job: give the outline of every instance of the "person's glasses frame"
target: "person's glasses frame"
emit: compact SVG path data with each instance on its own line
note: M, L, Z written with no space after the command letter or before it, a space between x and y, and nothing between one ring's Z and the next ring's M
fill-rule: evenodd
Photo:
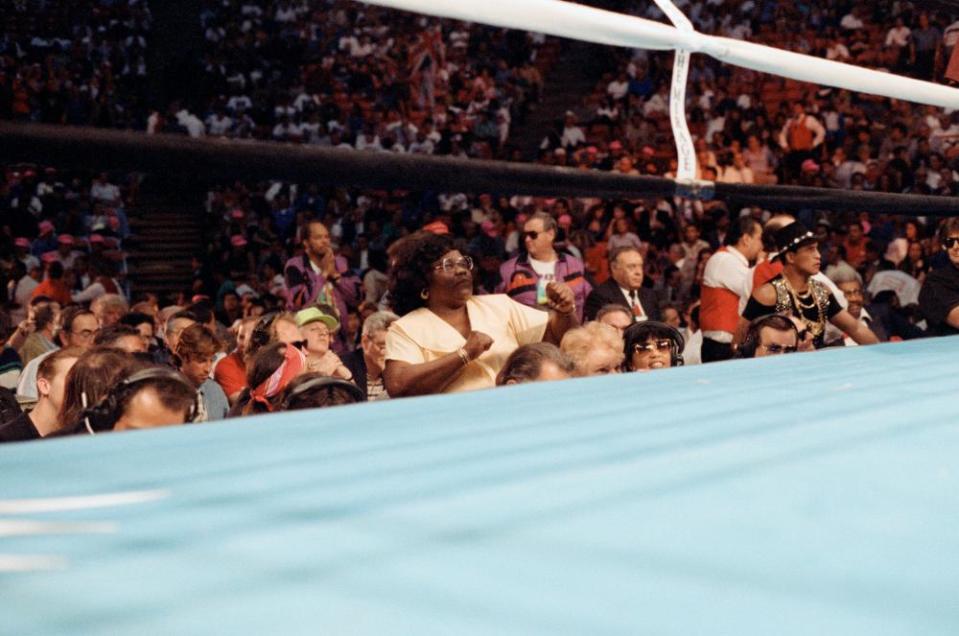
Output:
M472 271L474 267L474 260L469 256L465 256L456 259L450 258L444 258L433 266L433 270L441 270L446 273L450 273L455 272L457 268L463 268L467 271Z
M651 353L655 351L671 351L674 345L672 340L668 339L661 339L653 341L648 341L644 343L635 345L634 352L641 353Z
M959 237L948 237L943 239L942 244L947 249L951 249L956 246L959 242Z
M776 355L794 353L798 351L798 346L788 346L776 344L770 344L760 343L759 346L772 355Z

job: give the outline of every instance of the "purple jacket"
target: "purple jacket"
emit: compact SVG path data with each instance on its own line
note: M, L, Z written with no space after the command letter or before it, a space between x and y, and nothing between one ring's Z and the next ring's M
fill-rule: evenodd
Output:
M288 291L287 302L287 309L295 311L316 303L327 282L323 274L314 271L307 256L303 254L292 258L285 264L284 275ZM335 263L336 269L340 274L340 278L332 284L333 304L336 308L342 326L345 322L349 309L358 307L360 282L358 277L350 272L346 259L336 256ZM340 352L349 350L344 328L341 327L334 340L334 351Z
M533 307L537 307L536 292L538 276L529 262L528 256L522 254L503 263L500 268L501 281L497 289L497 293L505 293L518 302ZM555 267L555 278L571 287L574 294L578 318L582 320L586 298L592 289L585 276L583 263L574 256L564 253L558 253L558 260Z

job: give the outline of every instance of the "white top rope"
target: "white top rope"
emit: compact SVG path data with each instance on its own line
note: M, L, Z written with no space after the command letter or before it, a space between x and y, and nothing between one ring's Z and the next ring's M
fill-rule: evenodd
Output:
M729 64L807 82L946 108L959 109L959 89L744 41L698 33L691 28L680 28L641 18L557 0L375 0L371 4L430 15L529 31L601 44L656 50L672 50L703 53ZM679 11L673 6L666 14L673 20Z

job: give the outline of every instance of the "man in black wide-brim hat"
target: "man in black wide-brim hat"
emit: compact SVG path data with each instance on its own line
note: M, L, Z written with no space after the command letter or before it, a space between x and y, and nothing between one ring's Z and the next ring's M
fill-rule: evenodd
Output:
M783 273L755 289L743 313L743 318L750 321L761 316L778 313L791 316L798 321L801 341L807 347L822 348L825 343L826 321L830 322L860 345L877 343L878 339L870 329L843 309L831 291L823 284L812 278L820 271L821 259L816 236L799 222L794 222L780 228L775 235L777 253L775 257L783 263Z

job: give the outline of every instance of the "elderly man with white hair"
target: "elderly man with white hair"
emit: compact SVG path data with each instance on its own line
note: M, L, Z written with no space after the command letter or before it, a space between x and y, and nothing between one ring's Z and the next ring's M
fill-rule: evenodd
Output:
M361 337L361 347L342 357L343 364L352 372L354 382L366 393L368 401L380 400L389 398L384 385L382 374L385 366L386 346L386 335L391 324L399 318L396 314L386 311L380 311L370 315L364 322Z

